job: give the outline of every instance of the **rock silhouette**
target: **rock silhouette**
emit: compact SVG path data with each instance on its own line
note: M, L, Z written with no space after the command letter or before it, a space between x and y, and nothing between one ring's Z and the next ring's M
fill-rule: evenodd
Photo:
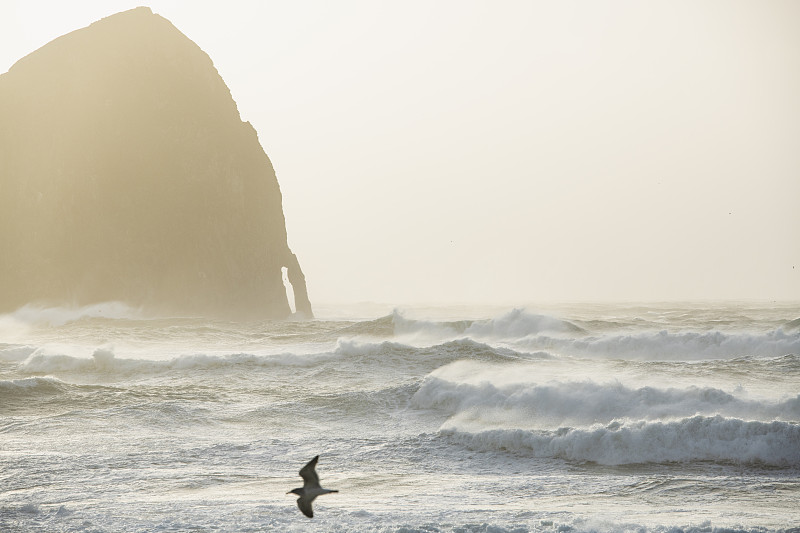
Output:
M281 318L291 314L282 276L284 266L294 288L296 311L313 316L301 267L288 246L280 189L272 164L261 146L254 127L242 121L232 96L208 55L170 23L147 8L137 8L101 20L54 40L19 61L0 78L0 312L8 312L26 304L78 305L117 300L158 313L245 318Z

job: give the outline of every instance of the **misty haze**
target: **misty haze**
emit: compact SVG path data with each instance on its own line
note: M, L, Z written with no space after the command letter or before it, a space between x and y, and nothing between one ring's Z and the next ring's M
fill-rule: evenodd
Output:
M0 127L2 174L0 248L5 252L0 275L0 311L10 311L29 303L52 306L80 306L116 300L151 312L192 315L284 318L290 314L281 273L284 267L298 287L301 310L310 317L311 311L299 263L287 244L280 190L270 161L261 148L252 125L242 122L228 90L207 55L166 20L144 7L108 18L60 38L21 60L0 79L0 101L5 119Z
M145 8L126 0L8 1L0 9L0 473L0 531L343 531L384 533L794 531L800 520L800 193L800 3L560 1L256 2L207 3L155 0Z

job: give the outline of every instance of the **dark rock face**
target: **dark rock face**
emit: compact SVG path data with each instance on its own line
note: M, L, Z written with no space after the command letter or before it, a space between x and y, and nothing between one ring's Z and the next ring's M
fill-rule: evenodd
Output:
M0 313L28 304L78 305L117 300L155 312L245 318L280 318L291 314L280 269L285 266L294 289L297 311L312 317L302 270L287 244L281 194L272 164L260 146L255 129L241 118L229 90L206 54L165 19L142 7L108 17L57 39L17 62L0 80Z

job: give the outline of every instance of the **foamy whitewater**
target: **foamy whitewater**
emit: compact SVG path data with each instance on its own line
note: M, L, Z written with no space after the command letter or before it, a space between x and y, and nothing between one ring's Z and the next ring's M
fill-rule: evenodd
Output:
M77 309L25 308L0 318L0 531L148 532L153 531L489 532L800 532L800 305L724 305L558 306L518 309L424 308L317 308L320 320L240 323L184 318L149 318L116 303ZM341 492L317 498L313 520L301 515L289 490L301 485L298 470L317 453L322 484Z

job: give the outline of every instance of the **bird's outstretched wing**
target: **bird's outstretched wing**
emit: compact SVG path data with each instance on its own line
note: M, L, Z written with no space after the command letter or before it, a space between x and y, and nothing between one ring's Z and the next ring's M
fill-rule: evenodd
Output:
M304 489L313 488L319 488L320 484L318 475L315 470L319 455L317 455L300 470L299 474L304 481ZM301 510L308 516L310 516L311 510L310 501L308 504L308 513L300 506ZM300 505L299 500L298 501L298 505Z
M313 512L311 502L313 500L305 497L301 497L297 499L297 504L302 513L309 518L313 518Z

